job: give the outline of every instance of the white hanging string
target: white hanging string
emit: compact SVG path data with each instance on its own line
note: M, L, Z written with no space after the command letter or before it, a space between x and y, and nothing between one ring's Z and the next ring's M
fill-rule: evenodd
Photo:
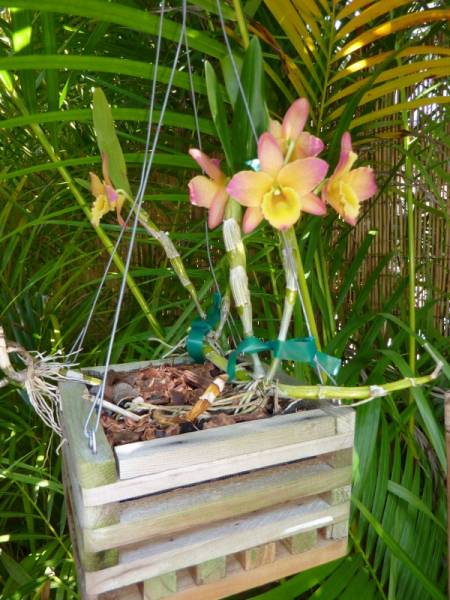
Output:
M188 44L187 35L185 31L185 36L186 58L190 85L192 108L193 109L198 148L202 151L202 141L199 122L198 112L193 75L193 71L190 59L190 50ZM220 287L216 275L212 259L211 253L209 231L208 227L207 216L205 216L204 222L206 245L208 263L215 287L217 292L220 293ZM226 321L227 320L231 336L235 347L240 340L240 334L233 317L229 311ZM239 341L236 343L235 335Z
M158 141L171 91L184 37L186 25L186 0L182 0L182 23L174 59L158 121L147 161L141 172L141 179L135 202L134 217L122 279L117 301L105 363L103 379L84 425L84 432L89 441L89 445L92 451L96 454L96 433L99 426L108 370L110 365L111 357L126 287L126 279L130 265L135 242L139 215L141 208L144 194L151 171ZM89 426L95 412L96 415L93 426ZM151 105L151 115L153 110Z
M217 0L217 4L218 14L224 39L228 54L240 93L249 121L249 122L256 145L258 140L256 129L245 92L242 85L239 72L234 57L226 30L225 23L221 6L221 0Z
M137 195L134 200L131 208L125 220L125 224L121 229L106 265L101 280L99 284L87 318L85 323L74 343L69 353L71 357L71 362L76 363L79 354L81 350L103 288L105 283L113 261L127 228L128 223L136 207L138 200ZM153 73L153 79L151 91L149 99L149 107L147 121L147 129L142 171L143 172L148 159L150 144L154 105L156 96L156 89L157 73L159 66L161 44L165 7L165 0L160 3L160 16L158 28L158 33Z

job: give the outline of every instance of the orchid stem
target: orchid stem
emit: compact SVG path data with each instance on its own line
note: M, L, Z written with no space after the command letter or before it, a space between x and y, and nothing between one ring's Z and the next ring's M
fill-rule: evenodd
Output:
M296 235L294 228L290 227L284 234L286 242L291 248L297 274L297 279L299 287L299 291L302 297L305 313L304 315L308 331L315 341L318 350L321 350L321 345L311 299L306 279L304 268Z
M138 215L138 220L141 225L155 240L159 242L179 279L180 282L190 295L199 314L202 319L206 319L206 314L202 308L194 285L188 275L183 263L180 255L169 236L158 228L153 222L146 211L141 208ZM127 193L126 198L133 207L133 201Z
M247 28L245 16L243 12L242 6L240 0L233 0L233 4L236 17L238 25L242 39L245 50L249 45L249 36Z
M224 242L230 269L230 284L236 308L242 322L244 337L253 337L252 309L251 298L249 290L248 279L246 268L246 254L244 245L242 239L239 223L241 215L241 207L236 201L230 198L227 203L223 225L223 232ZM255 353L252 357L255 378L260 378L264 377L264 369L258 356Z
M87 203L75 184L73 179L65 168L58 165L60 160L41 127L36 123L30 123L30 127L52 162L56 165L57 170L90 222L91 220L91 213ZM151 327L158 337L163 337L163 333L159 324L150 309L146 301L132 276L128 273L126 277L128 287L138 303ZM105 248L111 256L113 253L113 260L120 273L123 274L125 270L124 263L118 254L114 253L114 245L108 236L101 227L93 225L94 230ZM23 115L29 115L28 111L24 104L17 94L13 93L11 97Z
M283 311L280 327L277 340L282 341L286 341L288 332L291 321L297 294L297 287L295 279L295 274L292 270L287 254L288 249L284 247L284 240L282 235L280 234L281 249L282 255L282 260L285 274L286 284L286 288ZM273 379L279 367L281 360L277 357L273 357L268 374L265 382L270 383ZM291 255L293 256L294 253L291 247Z

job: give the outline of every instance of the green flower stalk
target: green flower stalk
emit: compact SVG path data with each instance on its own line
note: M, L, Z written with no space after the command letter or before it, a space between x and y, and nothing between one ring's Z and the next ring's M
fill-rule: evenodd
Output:
M191 297L201 318L206 318L206 314L202 308L194 285L188 275L180 255L168 234L160 230L153 222L146 211L141 209L138 215L138 220L141 225L155 240L159 242L172 266L182 286L187 290ZM132 200L128 195L127 199L132 206Z
M286 341L288 332L291 321L297 294L297 287L296 276L292 269L287 252L289 251L284 244L283 238L280 234L280 238L282 245L282 253L281 253L286 283L286 287L283 312L278 335L278 341ZM268 383L272 381L280 364L280 360L278 357L274 357L271 363L269 371L266 380ZM290 255L293 255L292 250Z
M246 255L239 224L241 211L239 206L234 200L230 198L225 209L225 218L223 222L223 233L224 243L228 259L230 271L230 285L236 309L242 322L244 337L251 337L254 335L252 317L252 306L248 282L248 278L246 268ZM252 358L254 370L254 377L259 378L264 377L264 369L258 356L253 354Z

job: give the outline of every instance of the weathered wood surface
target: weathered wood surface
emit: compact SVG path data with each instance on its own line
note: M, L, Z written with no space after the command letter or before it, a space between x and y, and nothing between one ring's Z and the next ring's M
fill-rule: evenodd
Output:
M354 432L355 424L356 414L354 410L348 407L342 406L334 406L328 403L326 404L321 404L320 407L325 413L336 418L336 433L343 433Z
M162 600L176 593L177 591L177 572L170 572L145 581L143 585L143 600Z
M151 367L166 366L172 366L188 364L192 364L194 361L187 357L177 357L173 358L167 357L169 358L144 361L137 361L129 363L123 363L110 365L110 370L117 372L130 372L139 369L143 369ZM97 366L95 367L81 368L82 372L94 375L102 375L105 371L105 366Z
M312 529L312 530L297 534L281 541L291 554L296 554L304 552L311 549L317 544L318 538L318 533L317 529Z
M71 465L67 459L68 449L66 445L63 451L65 455L65 459L63 462L63 475L64 491L67 509L71 516L72 530L71 529L72 540L75 536L79 561L83 571L94 571L117 564L119 556L119 551L117 547L103 551L98 551L98 549L90 549L86 548L83 534L85 530L80 524L78 514L80 506L80 499L77 493L78 485L75 478L71 478L70 474L72 470ZM103 520L101 515L95 514L96 520L101 523L108 524L112 522L109 514L105 515L107 519ZM88 512L92 510L96 513L103 511L103 507L100 508L88 509ZM118 515L113 515L116 520Z
M230 426L216 428L148 441L127 444L115 448L120 479L128 479L163 472L174 467L179 468L212 462L222 459L230 460L238 456L241 460L247 455L253 455L263 448L267 453L276 448L285 447L312 440L333 436L336 432L336 418L325 414L323 410L314 410L240 423Z
M274 508L256 512L239 519L230 519L213 526L200 528L195 531L173 536L131 550L122 550L118 565L93 573L86 573L86 583L89 593L98 593L154 577L164 573L192 566L204 561L235 553L255 546L291 536L304 531L324 527L347 518L349 511L349 503L334 506L330 506L321 499L313 499L305 503L288 503Z
M343 466L352 465L353 453L353 446L342 449L339 451L326 454L323 458L330 466L338 468Z
M201 585L219 580L226 576L227 566L227 557L219 557L219 558L208 560L192 567L191 573L197 586Z
M142 600L143 596L142 592L140 590L138 585L131 585L112 592L108 592L99 596L95 596L95 600ZM82 600L94 600L93 596L88 598L82 598Z
M206 584L200 587L196 587L188 571L181 571L178 575L178 592L166 600L219 600L255 587L261 586L299 572L337 559L345 555L347 551L347 544L346 540L332 541L325 541L321 538L316 547L301 554L291 554L277 543L277 559L272 563L247 571L243 570L241 565L235 557L228 557L227 578L218 581Z
M69 445L72 465L79 483L83 488L87 489L114 482L117 478L115 459L111 448L101 427L100 426L96 437L97 445L97 451L94 455L88 446L88 441L83 432L84 423L91 407L91 403L82 398L85 388L84 384L78 382L64 381L59 383L59 387L61 394L63 431Z
M340 488L350 482L352 469L348 466L337 470L316 460L306 460L236 476L211 483L207 483L159 494L120 504L121 511L120 523L96 529L85 529L84 534L85 548L103 550L151 539L155 537L179 532L248 513L299 498L326 492L334 488ZM84 510L101 510L101 507Z
M129 480L119 480L112 484L99 486L94 489L82 489L83 501L86 506L94 506L138 497L149 494L206 481L238 473L280 464L313 456L340 450L351 446L353 442L353 433L347 433L299 443L288 446L269 449L262 449L258 452L231 459L221 459L202 464L170 469L164 472L134 478L131 484Z
M276 542L271 542L271 543L260 545L238 553L236 555L244 570L248 571L252 569L273 563L276 557Z

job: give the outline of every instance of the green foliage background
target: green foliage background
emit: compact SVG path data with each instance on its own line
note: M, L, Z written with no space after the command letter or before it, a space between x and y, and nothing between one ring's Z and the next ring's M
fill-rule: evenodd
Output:
M325 351L346 357L340 384L374 383L431 371L435 365L419 333L427 338L434 355L444 360L444 374L435 386L383 398L358 409L350 553L347 558L306 572L246 597L261 598L425 599L446 597L446 532L445 455L442 400L450 368L444 359L449 344L432 318L433 306L444 295L423 273L414 256L416 223L424 215L448 219L445 195L430 172L448 185L446 169L449 52L446 43L448 12L444 2L297 0L249 0L244 4L222 4L235 57L240 65L249 30L260 38L263 50L268 106L279 118L294 98L307 95L312 107L312 131L321 133L335 159L341 133L350 128L362 159L371 163L379 174L380 194L400 194L409 220L409 269L399 273L395 291L374 308L370 292L397 249L391 247L363 283L358 278L374 237L370 234L348 265L345 252L353 231L330 214L325 220L303 219L297 228ZM112 103L132 187L136 190L145 139L145 123L158 19L156 2L148 0L64 0L13 0L0 13L0 74L3 84L0 100L0 320L10 337L29 349L45 351L67 350L84 324L107 257L105 247L119 232L112 218L95 231L89 223L88 170L101 170L90 111L92 87L101 85ZM60 457L54 452L58 443L35 419L22 392L8 387L1 389L0 585L3 598L77 598L77 593L60 480ZM187 203L186 184L195 167L186 150L197 143L186 69L179 69L145 200L151 217L176 243L204 302L212 285L206 256L203 215ZM163 348L147 340L161 327L166 341L173 344L183 337L195 311L156 244L140 231L131 274L144 303L128 292L112 361L157 357ZM229 114L236 92L213 0L203 0L190 4L188 22L204 149L217 155L218 143L206 96L203 62L208 57L220 82ZM248 239L250 281L255 297L256 335L273 339L283 290L283 275L278 269L278 244L268 227L261 227ZM118 266L110 275L82 356L83 365L102 362L120 278ZM174 2L165 18L161 69L158 73L158 99L162 97L179 28L179 2ZM226 277L219 232L211 232L210 240L217 276L224 288ZM394 146L401 159L386 170L378 149ZM420 304L413 290L417 276L428 295ZM305 333L301 313L297 310L293 335ZM392 183L400 175L405 183L400 189Z

